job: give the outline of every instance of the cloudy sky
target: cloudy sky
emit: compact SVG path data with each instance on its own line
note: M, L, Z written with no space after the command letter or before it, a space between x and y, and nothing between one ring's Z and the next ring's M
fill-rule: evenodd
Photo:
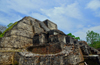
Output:
M85 40L86 34L86 33L89 29L90 31L92 30L98 33L100 33L100 0L0 0L0 25L5 25L5 26L9 24L9 23L13 23L21 19L26 16L30 16L37 19L42 21L46 19L48 19L57 24L58 25L58 29L59 29L65 33L67 33L65 34L71 33L77 37L78 36L83 40Z

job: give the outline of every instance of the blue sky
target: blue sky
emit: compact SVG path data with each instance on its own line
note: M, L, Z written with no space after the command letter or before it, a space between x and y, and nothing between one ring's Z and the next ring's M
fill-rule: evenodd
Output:
M25 16L30 16L39 20L42 21L46 19L48 19L57 24L58 25L58 29L59 29L65 33L67 33L65 34L71 33L76 36L78 36L83 40L85 40L86 36L86 32L89 30L93 30L95 32L100 33L100 0L0 0L0 23L1 25L5 25L5 26L9 24L9 23L13 23L21 19Z

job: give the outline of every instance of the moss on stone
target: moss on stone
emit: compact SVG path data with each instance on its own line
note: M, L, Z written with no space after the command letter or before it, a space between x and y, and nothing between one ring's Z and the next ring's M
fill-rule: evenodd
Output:
M5 33L13 28L13 26L14 26L19 22L16 22L13 24L8 28L1 34L0 33L0 38L4 36Z

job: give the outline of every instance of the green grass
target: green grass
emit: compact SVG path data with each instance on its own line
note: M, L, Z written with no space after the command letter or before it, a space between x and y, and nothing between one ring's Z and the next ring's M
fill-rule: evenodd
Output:
M15 25L19 22L16 22L13 24L8 28L1 34L0 33L0 38L2 38L6 32L12 29L14 25Z

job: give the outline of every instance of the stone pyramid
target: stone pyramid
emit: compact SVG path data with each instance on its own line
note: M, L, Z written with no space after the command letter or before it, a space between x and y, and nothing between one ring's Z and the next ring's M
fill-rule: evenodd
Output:
M84 41L79 41L67 35L61 31L57 29L57 25L49 20L46 20L42 22L38 20L28 16L29 17L25 17L19 21L17 23L11 30L7 31L0 41L0 65L8 65L12 64L23 65L84 65L86 64L85 57L89 59L89 58L93 57L88 55L92 54L96 54L97 55L96 58L99 59L99 56L100 52L97 50L87 45L88 44ZM100 60L97 60L98 64L100 63ZM93 58L94 60L94 55Z

